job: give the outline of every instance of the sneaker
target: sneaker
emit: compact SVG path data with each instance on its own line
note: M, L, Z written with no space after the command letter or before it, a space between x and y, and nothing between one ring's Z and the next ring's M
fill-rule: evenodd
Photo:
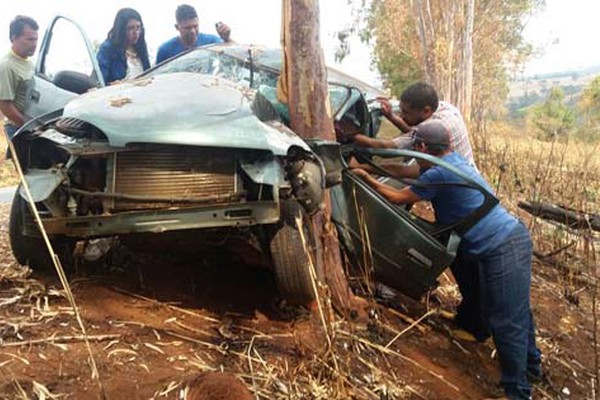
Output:
M539 371L540 372L535 372L527 371L527 379L530 384L538 384L542 383L547 382L547 378L545 374L543 372Z

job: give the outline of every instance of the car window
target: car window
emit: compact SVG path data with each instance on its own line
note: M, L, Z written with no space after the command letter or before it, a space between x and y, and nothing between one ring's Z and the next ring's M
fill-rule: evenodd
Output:
M90 58L85 40L75 25L64 19L58 19L54 27L52 33L52 39L46 54L44 65L43 75L52 81L58 72L67 71L77 72L89 76L93 75L94 67Z

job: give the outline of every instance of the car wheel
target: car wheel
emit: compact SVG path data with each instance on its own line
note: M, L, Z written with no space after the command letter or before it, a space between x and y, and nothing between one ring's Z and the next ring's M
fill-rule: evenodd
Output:
M20 265L27 265L34 270L53 270L53 265L52 260L42 236L26 236L23 231L24 223L36 224L27 203L19 194L18 188L12 202L9 220L9 235L10 243L14 257ZM51 240L54 250L58 255L64 268L67 269L71 266L75 243L71 240L61 237L51 238Z
M281 222L272 237L270 245L277 285L281 294L288 303L294 305L306 305L313 301L315 297L310 270L310 260L309 255L305 249L296 219L300 218L304 239L310 252L314 247L314 238L312 226L308 217L301 206L296 201L287 201L282 204Z

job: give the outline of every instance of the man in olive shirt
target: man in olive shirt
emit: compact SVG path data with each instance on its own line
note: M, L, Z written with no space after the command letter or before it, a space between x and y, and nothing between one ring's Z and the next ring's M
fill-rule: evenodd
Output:
M33 79L34 71L33 63L28 59L34 54L37 47L39 25L30 17L18 15L10 24L11 51L0 60L0 112L5 116L4 129L10 139L22 124L26 123L27 117L24 113L28 83Z

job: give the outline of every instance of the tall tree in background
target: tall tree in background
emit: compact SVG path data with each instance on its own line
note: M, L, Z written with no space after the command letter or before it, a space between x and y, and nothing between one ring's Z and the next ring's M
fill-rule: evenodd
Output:
M600 140L600 75L594 79L590 83L584 90L578 104L579 113L582 117L583 131L580 136L588 140Z
M532 108L530 116L530 120L538 131L540 139L549 140L564 138L570 133L574 126L575 120L574 112L564 103L565 97L562 89L554 86L551 90L546 100L542 103Z
M335 141L335 134L328 96L327 73L319 35L319 0L282 0L282 44L284 56L282 72L278 85L278 98L289 105L291 129L303 138ZM320 240L315 263L318 270L322 272L330 291L333 304L338 310L345 314L360 307L360 301L352 294L345 276L335 229L329 218L331 207L328 192L325 197L325 210L316 214L312 220L316 235Z
M478 126L484 121L486 114L496 112L503 104L507 93L508 67L521 64L530 53L531 49L524 41L522 35L525 17L543 5L543 0L373 0L370 7L367 28L369 36L373 38L376 61L385 81L395 94L399 94L407 85L417 80L426 80L437 88L442 98L457 105L467 121L473 119Z

